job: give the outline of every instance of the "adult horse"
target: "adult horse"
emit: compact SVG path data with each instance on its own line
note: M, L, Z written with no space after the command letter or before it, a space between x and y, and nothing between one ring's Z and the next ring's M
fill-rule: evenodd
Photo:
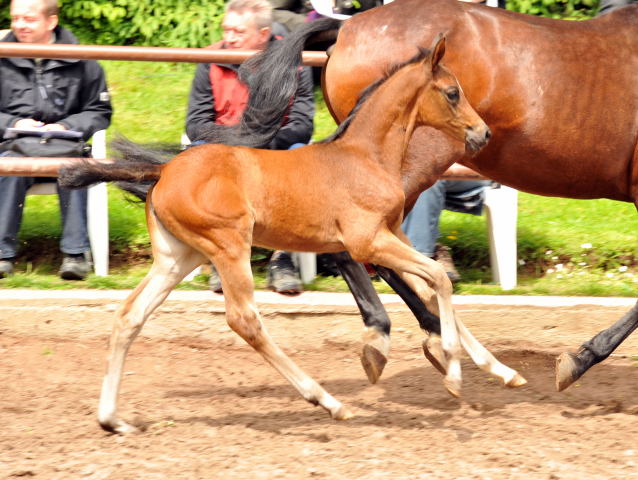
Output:
M457 395L461 380L459 356L461 342L478 364L513 387L525 382L519 374L498 362L476 340L453 312L451 301L452 286L441 265L410 248L400 228L404 205L401 170L405 149L415 128L428 124L476 151L486 144L490 130L466 101L454 76L438 64L445 51L445 40L437 40L432 51L424 50L372 86L331 141L287 151L277 151L213 144L189 148L164 165L148 152L126 141L120 145L123 156L110 164L85 163L62 170L59 182L68 187L79 187L100 181L147 179L155 183L147 196L146 213L154 260L149 273L118 311L111 338L109 361L100 396L99 421L104 429L124 433L136 429L118 417L117 402L126 352L151 313L191 270L206 260L214 262L224 286L227 323L293 385L306 400L327 410L334 419L349 418L350 412L286 356L264 330L254 299L250 257L251 245L296 250L306 247L319 252L350 251L356 260L374 262L397 270L402 278L429 307L440 313L443 349L449 362L445 386ZM373 184L378 194L372 197L356 184Z
M456 144L428 127L417 130L411 140L403 175L408 210L422 190L430 186L454 161L463 164L494 180L534 194L586 199L605 198L636 203L638 192L638 5L629 6L592 20L577 22L540 18L453 0L398 0L390 4L358 15L343 24L324 71L324 94L331 111L338 122L345 118L362 89L381 75L390 63L411 55L418 45L427 44L437 32L444 31L450 41L445 63L458 77L466 96L494 132L490 144L477 155L470 157ZM582 345L577 354L565 353L558 358L556 385L559 390L566 388L592 366L606 358L638 325L638 306L634 306L620 321ZM356 296L363 289L366 301L360 303L369 322L383 325L385 320L364 277L360 275L351 285ZM403 295L426 328L436 328L436 324L413 295L391 273L383 269L379 272Z
M280 52L269 50L249 60L241 68L248 72L265 72L266 78L255 83L283 85L284 65L299 59L299 49L321 38L338 37L324 71L324 96L336 121L343 121L365 87L380 77L392 62L410 57L419 45L428 45L439 30L449 36L449 51L444 63L456 73L469 100L493 130L493 140L478 156L468 156L460 144L425 126L414 131L401 172L408 211L420 193L456 161L500 182L534 194L579 198L605 198L636 203L638 192L638 48L638 6L631 5L591 20L579 22L546 19L454 0L398 0L387 5L361 13L344 22L340 29L334 22L313 23L290 34ZM558 358L556 384L559 391L567 387L593 365L603 360L638 326L638 306L633 307L620 321L582 345L577 354L565 353ZM336 255L337 263L355 296L367 327L388 337L391 323L363 268L345 253ZM401 295L417 317L423 329L437 334L440 330L439 321L392 271L380 266L379 273ZM365 346L361 360L371 381L377 380L385 364L387 351ZM426 340L423 351L444 372L444 360L438 355L432 356ZM280 99L280 115L284 115L290 98L286 92ZM271 127L275 124L274 109L267 111ZM285 78L294 78L294 71Z

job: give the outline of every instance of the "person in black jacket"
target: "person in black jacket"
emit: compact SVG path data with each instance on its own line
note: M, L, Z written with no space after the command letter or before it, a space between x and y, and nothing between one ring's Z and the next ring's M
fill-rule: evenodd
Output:
M205 136L211 125L233 125L238 123L244 111L248 97L247 87L239 81L237 74L238 66L234 65L208 64L198 64L192 84L189 99L186 123L186 132L190 140L196 142ZM272 32L272 8L267 0L233 0L226 5L226 11L222 25L223 33L222 41L210 47L215 49L259 50L267 48L276 40ZM315 112L312 75L308 66L300 69L300 81L284 123L278 131L270 145L272 149L283 150L297 147L309 142L314 128L313 119ZM279 293L293 294L302 292L302 284L289 252L275 251L271 257L268 268L268 286ZM214 268L209 283L211 290L221 292L222 286Z
M112 111L104 73L97 62L89 60L9 58L0 58L0 138L8 128L51 130L74 130L82 132L84 140L88 140L96 131L108 128ZM84 279L90 270L87 255L89 244L87 228L87 190L69 190L58 188L63 227L60 249L65 254L59 274L66 279ZM78 44L72 33L58 25L58 9L57 0L12 0L10 8L11 22L11 32L1 40L5 42ZM11 274L17 251L17 236L21 221L26 192L38 179L30 177L0 177L0 279ZM3 151L0 155L15 156L13 152Z

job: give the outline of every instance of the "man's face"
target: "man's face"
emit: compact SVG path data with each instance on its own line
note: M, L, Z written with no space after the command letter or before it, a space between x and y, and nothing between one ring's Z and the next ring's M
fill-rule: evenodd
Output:
M44 6L41 0L13 0L10 8L11 24L11 28L19 42L28 43L49 43L51 37L51 33L57 24L59 18L55 15L49 16L44 13Z
M265 48L270 37L270 27L264 27L260 29L256 26L252 12L240 12L229 11L226 14L222 23L223 33L223 39L227 47L231 49L254 50L260 50Z

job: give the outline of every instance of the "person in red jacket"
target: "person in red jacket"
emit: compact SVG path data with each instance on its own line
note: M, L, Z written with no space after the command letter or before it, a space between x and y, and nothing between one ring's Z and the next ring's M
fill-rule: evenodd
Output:
M210 64L198 64L191 87L186 122L186 132L192 143L201 143L212 125L233 125L238 123L245 109L249 93L247 87L238 80L238 65ZM219 49L261 50L268 48L276 39L273 31L272 8L268 0L232 0L227 5L222 25L223 31L223 40L209 47ZM307 144L310 140L313 131L314 103L312 74L309 68L305 67L300 70L299 86L290 106L286 120L270 143L270 148L284 150ZM289 252L274 251L268 266L268 286L279 293L294 294L302 292L302 284ZM222 287L214 268L209 283L212 290L221 292Z

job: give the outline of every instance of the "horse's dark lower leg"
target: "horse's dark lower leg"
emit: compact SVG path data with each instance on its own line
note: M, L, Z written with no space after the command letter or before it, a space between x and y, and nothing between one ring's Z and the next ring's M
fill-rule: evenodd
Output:
M556 386L558 391L562 391L573 383L579 378L591 367L607 358L638 326L638 303L612 326L600 332L591 339L582 344L577 354L567 353L561 354L557 360L556 369Z
M437 316L428 311L426 307L421 300L405 282L392 270L382 266L373 265L379 274L404 301L418 320L420 326L423 330L440 335L441 331L440 320Z
M364 323L367 328L364 337L364 345L361 357L362 365L371 383L375 383L381 375L386 364L389 351L389 338L391 322L383 305L371 282L368 274L364 266L353 260L348 252L340 252L333 255L335 262L354 297L363 318Z
M421 300L409 286L392 270L382 266L374 265L374 267L379 274L405 302L417 319L421 328L426 332L436 334L425 339L422 344L424 354L434 367L438 369L441 373L445 375L447 371L447 362L442 350L440 343L441 326L439 317L430 312Z

